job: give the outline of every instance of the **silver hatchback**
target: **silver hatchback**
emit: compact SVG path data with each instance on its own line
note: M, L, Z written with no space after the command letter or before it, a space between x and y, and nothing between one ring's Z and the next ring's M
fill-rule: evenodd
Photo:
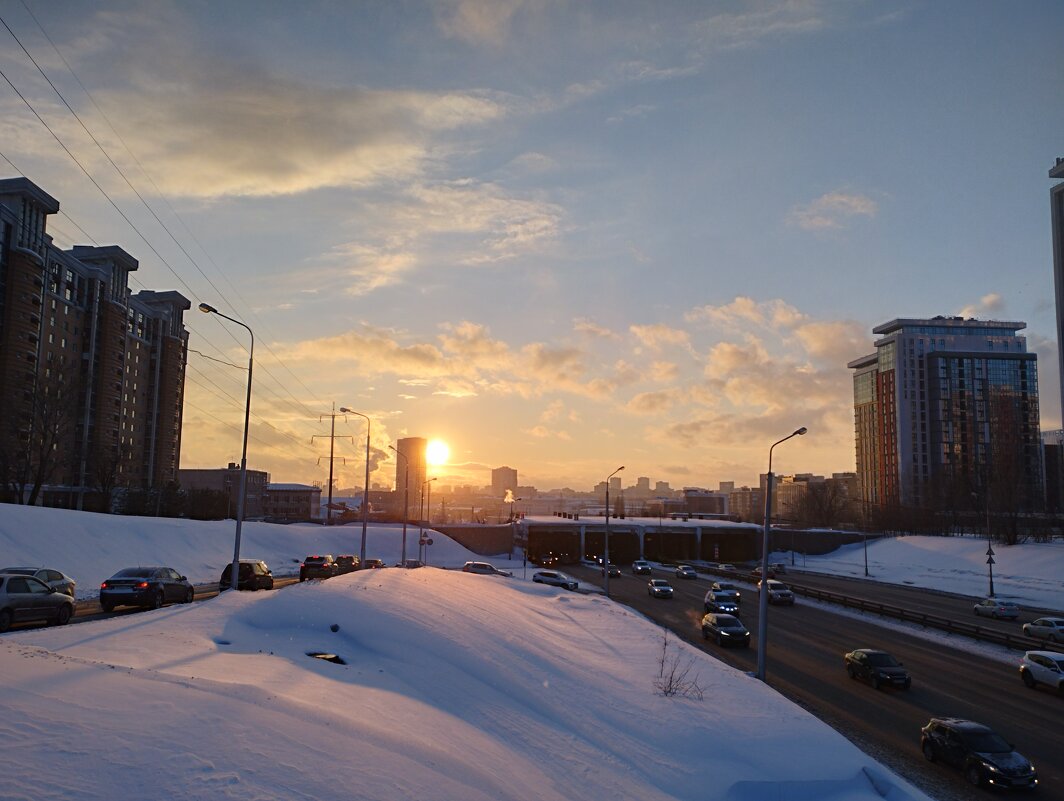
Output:
M44 622L64 625L69 622L75 610L73 598L47 585L35 577L9 573L0 573L0 632L8 630L12 624L28 622Z

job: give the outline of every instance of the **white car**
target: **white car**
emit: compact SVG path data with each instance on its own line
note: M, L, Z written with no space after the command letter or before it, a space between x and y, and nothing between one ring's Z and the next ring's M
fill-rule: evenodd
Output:
M1025 635L1037 639L1043 639L1053 642L1064 642L1064 618L1054 617L1046 617L1037 619L1030 623L1023 624L1022 628Z
M477 561L467 561L461 569L465 572L483 575L494 575L506 577L513 577L511 572L498 569L489 563Z
M632 572L637 575L642 574L652 574L652 566L648 561L642 560L637 560L632 563Z
M1053 688L1064 695L1064 653L1048 651L1027 651L1024 656L1019 667L1021 677L1026 687L1033 688L1040 683Z
M549 585L562 587L568 590L573 591L578 588L578 581L574 578L566 574L559 571L545 570L534 572L532 579L534 583L541 583Z
M74 598L76 581L57 570L41 567L4 567L0 572L30 576L34 577L60 592Z
M769 579L765 582L758 582L759 591L763 583L766 585L768 596L768 602L773 604L794 605L795 601L795 597L793 593L786 585L781 582L776 580Z
M1020 615L1020 608L1016 603L1009 601L1003 601L993 598L989 598L973 606L976 616L987 616L997 619L1007 619L1014 620Z
M678 565L675 570L675 575L677 578L690 579L697 579L697 572L693 567L686 565Z
M652 579L648 584L648 593L651 597L664 598L673 598L673 589L666 580L660 579Z

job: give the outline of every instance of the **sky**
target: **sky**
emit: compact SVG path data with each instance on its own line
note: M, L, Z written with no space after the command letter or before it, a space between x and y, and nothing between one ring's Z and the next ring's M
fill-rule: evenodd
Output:
M1054 0L1024 3L825 0L654 3L481 0L274 3L56 2L1 0L0 173L28 176L62 204L49 226L57 244L118 244L141 261L132 288L177 289L192 300L181 466L216 467L240 459L247 337L243 328L195 311L203 301L251 326L257 337L248 464L279 481L326 481L332 405L371 417L371 481L391 486L396 471L387 446L405 435L441 439L450 446L450 463L433 468L439 485L489 485L491 467L514 466L522 485L589 489L622 464L626 486L642 475L678 487L756 484L771 444L803 425L810 433L775 450L776 473L854 471L851 359L873 351L872 327L895 318L952 315L1027 322L1028 347L1039 355L1043 428L1061 427L1047 172L1064 152L1062 5ZM350 416L337 418L334 467L340 488L362 484L366 422Z

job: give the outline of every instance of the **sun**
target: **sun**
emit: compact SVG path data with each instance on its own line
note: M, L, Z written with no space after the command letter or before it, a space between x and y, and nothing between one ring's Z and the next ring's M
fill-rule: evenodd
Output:
M447 463L450 451L449 446L441 440L437 439L433 439L428 442L426 448L426 460L429 465L442 465Z

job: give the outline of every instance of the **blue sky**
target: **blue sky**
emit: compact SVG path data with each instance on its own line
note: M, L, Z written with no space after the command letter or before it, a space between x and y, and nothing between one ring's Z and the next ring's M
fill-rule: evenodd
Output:
M119 244L142 261L136 278L147 288L181 290L248 322L259 337L249 462L281 480L324 480L319 416L335 401L373 417L374 480L390 483L395 464L383 462L388 443L407 435L443 438L453 451L438 483L487 484L487 468L507 463L535 486L587 488L623 463L631 483L640 474L678 486L757 482L770 443L803 424L810 434L777 453L778 470L827 473L854 469L851 383L845 362L872 349L871 327L894 318L952 314L1027 321L1029 344L1039 354L1043 427L1059 427L1047 170L1063 152L1064 6L1057 2L567 2L544 0L318 3L60 3L0 0L0 14L187 252L176 247L6 33L0 57L4 72L138 227L127 225L6 84L0 84L0 152L64 206L52 232L61 246L93 240ZM238 459L243 374L193 353L190 358L182 463L191 468ZM247 357L217 319L190 313L191 349L239 363ZM359 483L364 430L356 417L340 424L341 486Z

